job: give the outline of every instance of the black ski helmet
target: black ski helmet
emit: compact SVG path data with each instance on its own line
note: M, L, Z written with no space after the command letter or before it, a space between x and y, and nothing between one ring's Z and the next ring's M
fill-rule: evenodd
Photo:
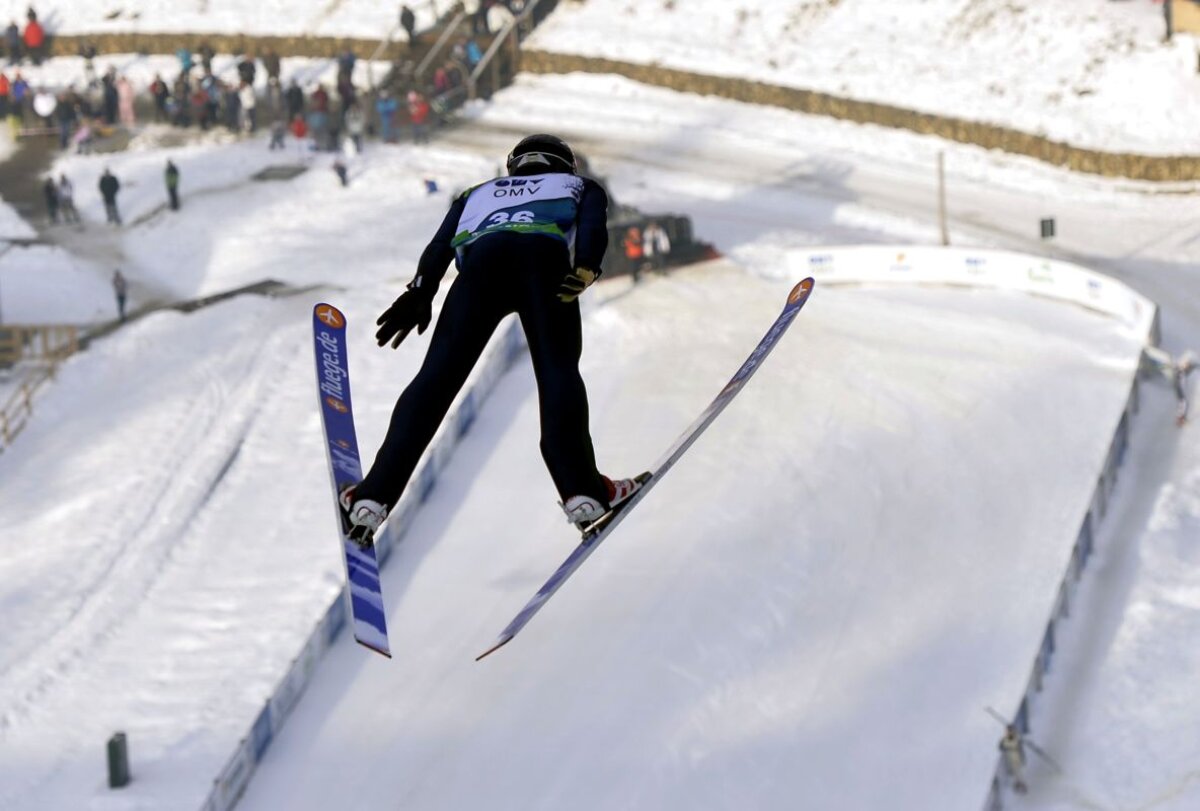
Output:
M507 157L506 165L509 175L522 175L552 172L567 172L574 173L576 169L576 159L570 146L560 138L547 134L535 134L523 138L513 149Z

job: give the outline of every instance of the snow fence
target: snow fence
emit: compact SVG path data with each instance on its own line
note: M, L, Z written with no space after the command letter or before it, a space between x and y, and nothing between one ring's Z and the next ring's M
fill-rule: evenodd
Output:
M1114 317L1145 345L1158 345L1160 333L1158 305L1117 280L1073 264L1011 252L931 247L889 246L864 246L805 250L789 253L784 264L790 276L812 275L822 284L933 284L1009 290L1055 299ZM1115 423L1104 458L1095 474L1095 487L1084 509L1071 554L1032 664L1030 675L1014 711L1008 716L1022 734L1030 732L1031 705L1051 665L1060 623L1069 617L1071 605L1091 554L1128 446L1131 421L1138 408L1139 380L1135 365L1127 397ZM983 807L985 811L1002 811L1011 779L999 754Z
M403 538L421 505L428 497L462 437L467 433L480 409L499 381L524 350L524 335L516 319L510 317L505 328L492 341L485 360L476 371L465 392L460 396L419 465L411 485L396 506L382 533L375 540L381 567L385 565L391 551ZM227 811L236 805L256 767L303 693L317 664L346 625L348 590L344 588L330 605L275 691L267 700L246 736L240 741L234 754L216 778L202 809L206 811Z

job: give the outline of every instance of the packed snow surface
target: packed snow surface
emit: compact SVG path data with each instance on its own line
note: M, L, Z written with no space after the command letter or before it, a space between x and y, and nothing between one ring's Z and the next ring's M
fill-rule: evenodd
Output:
M1114 273L1163 303L1167 348L1200 346L1200 301L1194 267L1200 244L1191 196L1159 195L926 139L644 88L607 77L536 77L470 111L474 121L433 147L374 148L354 163L350 188L339 189L324 155L292 182L259 184L248 177L270 161L264 141L140 149L117 156L68 158L55 166L75 178L85 230L58 232L52 246L0 253L0 317L10 289L24 289L39 319L110 319L113 261L129 275L136 305L216 293L270 277L309 291L283 299L241 298L189 314L162 311L126 326L71 360L37 401L35 419L0 460L0 808L195 809L342 582L313 394L307 330L312 302L331 298L349 313L360 441L369 458L380 439L395 395L419 364L425 337L385 353L371 339L373 317L401 290L449 198L424 194L426 176L453 190L489 176L518 133L549 128L579 140L620 199L652 211L686 211L732 261L631 285L609 279L587 294L585 370L603 470L623 476L643 468L710 400L777 311L791 281L779 269L790 248L835 242L936 242L932 157L947 151L953 241L1048 251ZM572 545L537 455L535 386L524 362L504 380L384 576L398 658L387 663L343 639L327 659L244 799L247 808L412 805L787 807L798 794L849 807L976 808L983 801L999 731L981 707L1014 708L1137 356L1137 342L1108 320L1052 302L970 291L821 288L775 355L711 432L513 645L478 666L472 661ZM1035 764L1026 809L1194 808L1197 705L1194 588L1200 442L1170 425L1170 394L1150 384L1095 564L1034 717L1036 737L1065 767L1060 777ZM135 783L117 794L104 787L103 742L118 728L129 734ZM126 230L103 227L94 182L106 161L125 179ZM184 211L162 210L161 166L171 156L184 170ZM61 267L80 277L40 300L29 274ZM1038 244L1036 217L1058 215L1060 240ZM1143 11L1142 4L1102 4L1115 15Z

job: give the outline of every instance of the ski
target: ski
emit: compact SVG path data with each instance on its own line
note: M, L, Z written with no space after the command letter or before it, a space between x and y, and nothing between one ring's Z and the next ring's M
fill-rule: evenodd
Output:
M652 468L642 487L627 501L589 526L580 543L501 633L493 645L475 658L479 661L509 643L540 610L551 597L676 463L740 391L778 342L808 299L814 284L813 278L805 278L792 289L782 311L770 328L732 378L692 425L687 428Z
M346 340L346 318L340 310L326 303L319 303L313 309L313 328L317 386L329 466L347 581L354 638L362 645L390 658L378 560L375 548L369 544L362 546L350 538L350 527L338 504L338 494L345 486L357 483L362 477L351 401Z

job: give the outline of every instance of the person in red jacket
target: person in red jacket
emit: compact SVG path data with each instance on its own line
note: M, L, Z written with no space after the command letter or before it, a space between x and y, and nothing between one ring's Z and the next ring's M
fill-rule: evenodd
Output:
M415 90L410 90L407 95L407 105L412 129L413 143L422 143L428 141L427 130L427 124L430 113L430 105L423 95Z
M35 65L40 65L44 56L45 36L44 29L32 12L23 32L23 39L26 51Z

